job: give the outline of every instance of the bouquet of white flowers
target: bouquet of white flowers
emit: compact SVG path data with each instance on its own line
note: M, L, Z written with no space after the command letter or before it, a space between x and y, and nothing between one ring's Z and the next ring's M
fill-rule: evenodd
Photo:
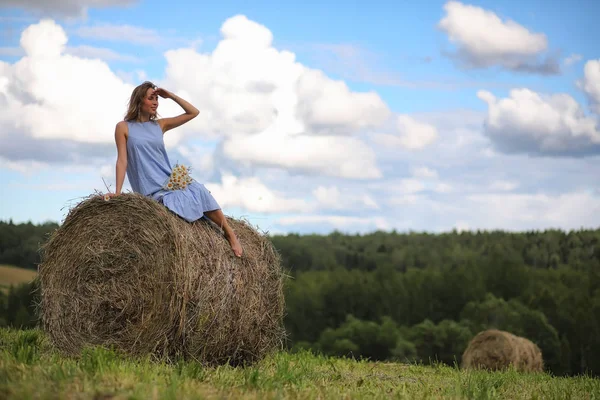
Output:
M176 164L173 169L171 174L163 186L163 189L168 190L178 190L185 189L189 184L193 182L193 178L189 174L192 169L183 165Z

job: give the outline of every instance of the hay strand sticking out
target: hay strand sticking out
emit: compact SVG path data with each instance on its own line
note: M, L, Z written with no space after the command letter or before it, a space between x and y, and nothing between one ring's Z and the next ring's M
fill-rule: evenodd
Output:
M489 329L479 333L471 340L462 356L462 366L466 369L476 369L499 370L507 369L512 365L517 371L526 372L539 372L543 371L543 361L541 351L537 345L525 338L520 337L508 332L494 329Z
M106 201L96 196L90 197L71 209L64 222L52 235L44 246L39 272L41 291L40 314L43 327L54 344L64 353L77 354L85 345L107 345L134 355L152 354L161 358L186 357L208 364L233 363L252 363L283 344L284 334L282 319L284 314L283 277L279 256L266 235L260 234L247 223L227 217L244 249L242 258L236 258L219 228L204 220L189 224L153 200L135 193L122 195Z

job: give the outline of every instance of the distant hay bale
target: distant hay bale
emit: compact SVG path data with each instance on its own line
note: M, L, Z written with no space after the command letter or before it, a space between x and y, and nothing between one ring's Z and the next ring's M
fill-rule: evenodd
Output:
M244 222L227 217L244 248L242 259L235 257L221 230L209 222L201 221L191 224L180 218L155 201L137 194L123 194L106 201L98 196L90 197L71 209L64 222L52 235L42 249L42 262L39 267L41 298L39 309L42 325L52 342L64 353L76 355L85 345L113 346L135 356L150 354L162 359L181 357L195 359L206 364L233 363L252 363L283 344L284 334L282 321L284 312L283 277L279 257L268 238Z
M505 369L512 365L517 370L523 372L539 372L543 371L543 364L542 353L538 346L529 340L504 331L490 329L479 333L471 340L462 356L462 364L464 369L476 369L499 370Z

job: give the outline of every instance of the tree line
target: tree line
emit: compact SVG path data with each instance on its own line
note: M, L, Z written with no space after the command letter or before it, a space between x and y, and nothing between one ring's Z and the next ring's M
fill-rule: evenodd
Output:
M308 348L330 355L426 363L439 361L452 365L461 361L461 356L470 339L480 331L489 328L503 329L532 340L542 348L546 370L557 375L600 374L600 229L572 231L550 230L512 233L499 231L451 232L437 234L413 232L375 232L364 235L346 235L336 232L326 235L275 235L270 239L281 254L283 267L289 276L285 287L286 314L285 321L290 349ZM34 269L38 246L56 225L16 225L3 222L0 226L0 262ZM26 289L0 300L0 323L25 325L24 320L33 323L31 302ZM5 246L6 229L18 237L11 240L20 250ZM21 262L5 261L5 252Z
M0 221L0 264L13 265L35 270L40 261L40 254L39 252L40 244L44 242L50 233L59 227L58 223L50 222L38 225L29 222L16 224L11 220L7 221Z

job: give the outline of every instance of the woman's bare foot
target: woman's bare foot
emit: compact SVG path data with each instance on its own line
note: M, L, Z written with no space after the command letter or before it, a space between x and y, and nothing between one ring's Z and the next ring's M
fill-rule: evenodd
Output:
M234 253L237 257L241 257L243 251L240 243L233 230L229 225L224 215L220 209L203 213L212 221L216 224L223 229L226 238L230 244L232 249Z

